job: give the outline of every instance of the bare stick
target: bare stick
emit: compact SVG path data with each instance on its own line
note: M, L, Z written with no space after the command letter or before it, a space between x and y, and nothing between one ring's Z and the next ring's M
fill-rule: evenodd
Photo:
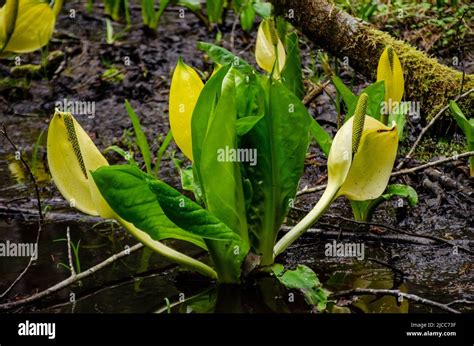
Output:
M68 255L69 265L72 277L76 275L76 273L72 259L71 239L70 234L70 229L68 225L67 230L67 237Z
M335 298L351 296L369 295L382 296L388 295L413 301L422 304L434 307L452 313L460 314L461 312L448 306L447 304L444 304L421 297L414 294L406 293L399 290L381 289L359 288L354 288L356 289L342 291L331 294L330 297Z
M6 290L0 295L0 299L4 298L14 287L26 274L34 261L35 254L32 254L28 263L24 269L20 274ZM36 240L36 256L38 256L38 245L41 233L41 228L42 226L40 222L38 225L38 230Z
M312 89L304 96L303 101L302 101L305 106L309 106L314 99L325 90L325 88L329 85L330 81L327 81L321 84L313 84L312 82L313 86Z
M405 158L401 160L397 167L397 169L401 169L405 162L410 159L419 143L424 135L431 127L441 116L449 107L449 103L441 109L422 130L415 142L410 149L408 153L405 157ZM472 92L474 91L474 88L458 96L454 99L455 102L462 98L467 96Z
M33 173L30 168L27 162L23 159L23 155L19 152L16 146L10 138L9 138L5 125L2 125L2 130L0 130L0 134L4 136L10 144L14 150L16 152L20 153L20 159L27 171L34 185L36 195L37 203L38 210L41 222L44 220L42 210L40 197L39 190L36 180Z
M454 156L438 160L425 164L411 168L401 170L397 171L391 173L391 177L408 174L416 172L431 167L443 164L448 162L455 161L462 158L474 156L474 151L471 151L460 154ZM297 192L296 196L312 193L324 190L328 186L324 184L309 188L305 188Z
M40 292L21 300L0 304L0 310L8 310L13 308L22 306L41 299L52 294L73 284L74 283L83 279L106 267L120 259L127 256L136 251L143 248L145 246L143 244L139 243L118 253L113 255L102 262L80 273L81 274L72 275L68 278Z
M31 266L35 259L35 255L38 256L38 246L41 235L42 227L42 223L44 220L38 186L35 177L28 164L20 153L20 159L22 163L25 167L34 185L35 190L36 194L37 205L39 216L38 228L36 240L35 242L36 246L36 254L32 254L28 263L24 269L20 274L6 290L0 295L0 299L4 298L15 286L26 274ZM19 152L16 146L13 142L8 135L5 125L2 125L2 130L0 130L0 134L4 136L13 148L15 152Z

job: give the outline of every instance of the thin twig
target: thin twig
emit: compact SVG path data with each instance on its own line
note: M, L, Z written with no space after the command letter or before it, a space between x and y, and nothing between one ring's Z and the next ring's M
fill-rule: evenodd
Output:
M474 303L474 301L470 301L465 299L459 299L461 300L456 300L446 304L448 306L460 304L473 305Z
M34 257L39 255L38 245L41 233L41 228L42 226L40 222L38 225L38 230L36 240L36 254L32 254L28 263L24 269L20 274L6 290L0 295L0 299L4 298L14 287L26 274L34 261Z
M414 144L413 144L405 158L401 160L397 167L397 169L401 169L405 162L410 159L413 153L424 135L449 107L449 103L441 109L431 120L422 130L419 135ZM474 88L473 88L462 94L457 96L454 100L455 102L462 98L467 96L472 92L474 91Z
M442 164L460 159L465 157L469 157L474 156L474 151L471 151L459 154L446 158L427 163L422 165L411 168L401 170L397 171L391 173L391 177L408 174L416 172L424 169ZM327 185L325 184L309 188L305 188L297 192L296 196L317 192L325 189Z
M38 228L35 244L36 248L36 254L32 253L30 259L28 263L24 269L8 288L0 295L0 299L4 298L26 274L34 261L38 256L38 246L41 235L42 227L42 223L44 220L41 203L40 197L39 190L35 177L28 164L20 153L20 159L22 163L25 167L30 177L33 182L36 194L37 206L39 215ZM13 142L8 135L5 125L2 125L2 130L0 130L0 134L4 136L13 148L15 152L19 152L16 146Z
M91 275L115 262L120 259L127 256L136 251L143 248L145 246L140 243L111 256L102 262L76 275L72 275L68 278L40 292L23 299L11 302L0 304L0 310L8 310L17 307L22 306L41 299L69 286L76 282L81 280Z
M41 204L39 189L37 183L36 179L27 162L23 159L23 155L19 152L16 146L13 142L8 135L5 125L2 125L2 130L0 130L0 134L4 136L10 144L14 150L15 152L20 153L20 159L27 171L34 185L36 195L37 203L38 210L41 222L45 220L44 219Z
M423 235L414 233L396 228L392 226L379 223L363 221L358 221L348 218L343 217L338 215L332 215L328 214L325 216L332 218L336 218L344 221L349 222L356 224L376 227L383 228L396 233L407 235L413 237L423 238L455 247L474 256L474 252L469 249L453 243L450 241L436 236L428 235Z
M330 81L327 81L321 84L313 84L312 82L313 86L312 89L304 96L303 101L302 101L305 106L309 106L309 105L317 96L323 92L328 85L329 85Z
M235 35L236 27L238 22L239 16L237 15L236 14L233 22L231 31L230 36L230 51L233 52L234 52L234 47Z
M415 171L423 170L430 167L453 161L455 161L461 158L474 156L474 151L470 151L460 154L454 155L454 156L442 159L427 163L422 165L407 169L400 170L392 173L391 176L395 176L407 174L417 172Z
M75 276L76 274L72 258L71 240L70 233L70 229L68 225L67 230L67 237L68 255L69 264L71 275L71 276Z
M354 289L341 291L331 294L330 297L335 298L351 296L368 295L382 296L389 295L394 297L399 298L410 300L418 303L430 306L452 313L458 314L461 312L450 307L446 304L444 304L421 297L414 294L406 293L399 290L381 289L359 288Z

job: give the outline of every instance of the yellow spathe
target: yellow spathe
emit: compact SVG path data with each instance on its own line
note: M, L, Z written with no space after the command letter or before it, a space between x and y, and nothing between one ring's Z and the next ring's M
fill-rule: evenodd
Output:
M194 109L204 85L196 71L179 59L172 77L169 100L169 120L174 139L177 145L181 150L191 161L193 160L192 147L191 120Z
M262 69L271 74L277 58L278 53L278 66L275 67L274 76L278 77L285 66L286 56L284 47L276 32L276 29L271 26L275 24L272 21L264 19L260 24L257 35L255 55L257 63ZM275 49L275 40L276 44L277 49Z
M377 69L377 81L380 81L384 80L385 92L385 102L390 103L393 105L401 101L404 93L404 79L402 67L399 59L392 47L386 47L380 57Z
M70 113L65 113L57 111L50 122L47 139L47 155L49 168L55 184L63 196L72 206L85 213L91 215L99 215L105 218L110 218L114 214L99 192L89 172L94 171L100 167L109 165L107 161L100 152L87 134Z
M7 0L6 4L0 9L0 48L4 47L2 52L26 53L34 51L46 45L49 41L54 29L56 18L53 9L49 7L47 3L36 0ZM13 32L5 47L5 43L9 37L8 28L14 22ZM18 7L16 21L14 20L15 8L14 3L17 3Z

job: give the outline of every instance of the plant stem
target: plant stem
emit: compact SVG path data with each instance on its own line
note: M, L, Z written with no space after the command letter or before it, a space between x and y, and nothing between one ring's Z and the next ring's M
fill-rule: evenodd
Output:
M285 250L298 238L313 224L314 224L329 206L337 195L337 191L339 190L339 186L333 186L329 185L326 189L321 198L313 209L290 231L278 241L274 248L273 252L275 257L277 256Z
M121 223L124 228L138 240L146 246L161 255L173 262L180 264L205 276L215 279L217 278L217 274L215 270L209 266L197 260L171 248L158 241L154 240L146 233L136 228L131 224L122 219L117 216L117 220Z

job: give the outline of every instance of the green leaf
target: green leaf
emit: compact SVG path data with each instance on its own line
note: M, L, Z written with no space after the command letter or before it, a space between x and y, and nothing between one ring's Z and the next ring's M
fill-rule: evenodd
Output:
M405 103L401 102L395 111L389 115L388 120L388 125L390 125L394 120L396 124L398 132L399 140L400 141L404 139L405 133L404 131L406 123L406 117L407 111L408 106Z
M455 101L450 101L449 108L458 125L462 130L465 134L468 148L469 152L474 150L474 118L467 119ZM469 157L470 172L470 176L474 178L474 156Z
M345 104L348 110L354 105L357 103L357 97L343 82L338 76L334 75L331 78L331 79L335 87L342 97Z
M104 148L104 153L106 153L110 151L113 151L118 154L128 162L128 164L138 165L136 161L134 160L133 156L133 152L127 151L115 145L111 146L110 146L105 149Z
M259 84L265 99L265 115L253 128L252 130L242 137L241 148L256 149L258 159L255 166L245 165L246 177L252 182L253 194L252 202L248 212L249 227L253 237L253 243L257 254L263 255L262 264L273 263L273 247L276 240L277 234L295 195L299 180L303 172L306 153L309 143L309 129L311 122L311 118L301 101L283 85L281 81L271 81L265 77L260 77L255 79Z
M206 53L214 62L219 64L223 66L230 64L232 65L232 67L246 75L251 74L254 70L246 61L238 57L226 49L210 43L202 42L198 42L197 48L202 51Z
M151 163L151 154L147 139L143 131L138 117L131 106L127 99L125 102L125 107L130 118L133 126L136 138L137 144L140 149L143 158L145 163L146 169L148 174L152 174Z
M243 30L249 32L252 30L254 24L256 13L251 1L248 1L245 5L240 13L240 23L242 27Z
M363 201L355 201L351 200L351 206L354 216L357 221L365 222L370 221L376 209L380 204L397 196L407 199L408 204L413 208L418 202L418 196L415 190L411 187L406 185L400 184L393 184L388 186L382 195L376 199Z
M305 93L304 88L302 74L301 61L298 36L295 32L293 32L286 36L286 48L287 56L285 65L282 72L282 78L285 84L298 98L302 99Z
M259 116L249 116L241 118L236 121L236 128L237 134L238 136L242 136L250 131L263 117L263 115Z
M368 95L368 99L367 114L376 119L380 120L381 109L383 104L385 92L384 81L380 81L372 84L362 90L360 94L366 93ZM354 114L357 103L359 97L357 97L353 103L347 104L343 95L343 99L346 104L348 111L344 121L346 121Z
M211 23L218 23L218 24L222 23L222 19L224 4L224 0L206 0L207 11L208 17Z
M265 19L269 19L271 17L272 7L271 3L260 1L262 0L257 0L253 5L255 10L258 15Z
M135 166L131 165L121 165L119 166L105 166L98 169L92 173L93 178L101 194L116 214L126 221L131 223L136 227L149 235L152 239L157 240L172 238L188 241L205 249L207 249L201 236L193 234L176 226L165 214L159 204L156 196L149 186L149 180L154 179L143 172Z
M286 287L289 289L296 289L302 292L305 298L305 301L310 305L316 307L317 311L322 311L326 309L327 301L329 294L327 290L323 289L321 284L316 274L308 267L304 265L298 265L295 270L285 270L281 264L276 264L272 266L273 272L278 280Z
M203 199L202 192L194 177L194 171L192 166L184 168L181 167L182 162L174 157L173 156L172 160L175 166L178 170L180 174L181 182L181 186L183 190L189 191L193 192L196 200L199 204L203 204Z
M211 241L206 242L216 267L220 282L239 282L241 264L248 251L248 239L245 202L242 182L240 162L225 161L219 160L218 154L223 150L237 150L236 120L237 116L234 75L230 69L230 65L220 67L218 72L207 82L201 93L193 113L191 126L192 130L193 154L195 175L200 186L207 209L242 238L243 242L228 242L224 244Z
M200 11L201 9L201 4L199 0L178 0L177 3L177 5L182 6L191 10L191 11L196 13Z
M210 212L200 206L196 203L180 193L176 190L162 181L154 179L148 179L148 184L151 190L155 195L162 209L167 217L175 224L181 228L205 239L210 239L219 241L228 240L240 242L240 237Z
M332 143L332 139L329 134L315 119L310 116L311 117L311 121L310 130L311 135L317 143L323 152L326 157L328 157L329 153Z

